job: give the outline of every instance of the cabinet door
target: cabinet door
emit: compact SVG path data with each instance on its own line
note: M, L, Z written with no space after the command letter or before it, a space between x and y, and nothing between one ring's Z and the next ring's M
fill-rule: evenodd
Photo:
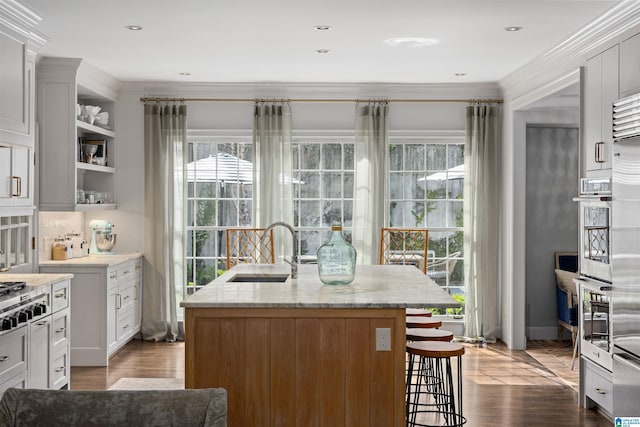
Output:
M631 95L640 91L640 33L620 43L621 44L620 61L620 91L621 97L625 97Z
M617 45L605 51L602 55L602 81L601 130L601 141L603 142L599 156L600 168L610 170L612 166L613 122L613 102L619 99L619 48Z
M45 389L49 388L49 380L51 356L50 353L50 346L52 339L52 319L50 315L28 325L30 329L29 340L29 388Z
M11 169L12 151L10 146L0 146L0 206L8 206L13 203L12 196L12 189L13 183Z
M602 90L602 56L598 55L588 60L587 59L584 75L584 91L582 95L584 112L583 117L583 128L582 155L583 171L587 172L600 169L600 165L596 161L595 151L601 141L601 128L602 124L601 120Z
M30 147L14 146L0 146L0 177L1 181L0 192L0 206L6 207L25 206L33 206L33 151Z
M113 268L108 268L109 285L107 292L107 314L106 318L107 338L107 356L117 349L117 335L118 328L117 321L117 315L119 308L121 305L121 297L118 291L117 269Z

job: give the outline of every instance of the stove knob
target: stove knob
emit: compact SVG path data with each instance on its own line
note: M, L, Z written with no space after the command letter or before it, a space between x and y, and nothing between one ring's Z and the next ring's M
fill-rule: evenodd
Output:
M37 316L41 315L45 312L43 309L43 307L47 307L43 304L36 304L34 307L34 315Z
M9 317L9 319L11 322L11 327L17 327L18 323L18 319L16 315Z
M27 307L24 311L26 314L28 319L31 320L33 317L33 307Z
M43 303L39 305L42 307L42 314L45 314L47 311L47 305Z
M23 311L18 313L18 321L19 323L23 323L27 322L28 318L27 313Z
M4 318L3 320L2 318L1 330L9 330L12 328L11 321L9 318Z

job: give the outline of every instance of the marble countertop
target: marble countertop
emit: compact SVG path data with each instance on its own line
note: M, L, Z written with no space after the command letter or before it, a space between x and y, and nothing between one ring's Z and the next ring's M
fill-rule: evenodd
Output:
M299 265L298 279L289 278L283 283L240 283L228 282L237 274L290 274L290 267L285 264L242 264L231 269L197 292L182 301L181 306L187 308L206 308L210 307L223 308L243 307L252 308L381 308L460 307L452 297L414 266L390 265L357 265L355 279L350 285L325 285L319 279L317 265Z
M138 258L143 255L140 253L136 253L120 254L116 253L111 255L91 255L84 257L67 259L67 260L56 261L52 260L40 261L39 266L44 267L107 267L115 265Z
M27 287L33 287L49 285L63 280L67 280L73 278L73 274L40 274L35 273L31 274L0 274L0 281L15 282L13 281L26 282Z

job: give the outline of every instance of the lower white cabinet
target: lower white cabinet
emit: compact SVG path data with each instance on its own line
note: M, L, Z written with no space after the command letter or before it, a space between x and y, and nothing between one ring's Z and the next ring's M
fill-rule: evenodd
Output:
M581 378L580 385L580 401L582 407L589 408L597 408L611 418L613 410L613 398L612 373L589 359L585 357L581 357L580 364L580 374Z
M75 276L71 281L71 307L72 318L70 343L70 366L108 366L109 357L135 336L140 330L141 317L140 312L140 291L142 280L142 257L137 256L118 263L111 263L107 265L90 264L86 265L67 263L40 265L40 273L71 273Z

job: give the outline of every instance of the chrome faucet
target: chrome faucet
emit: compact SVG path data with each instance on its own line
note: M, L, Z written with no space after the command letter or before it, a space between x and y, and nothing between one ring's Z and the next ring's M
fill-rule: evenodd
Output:
M288 229L292 235L293 243L293 254L291 262L283 258L285 262L291 265L291 279L297 279L298 273L298 243L295 230L290 224L283 222L274 222L265 228L264 232L263 237L273 228L277 226L282 226Z

